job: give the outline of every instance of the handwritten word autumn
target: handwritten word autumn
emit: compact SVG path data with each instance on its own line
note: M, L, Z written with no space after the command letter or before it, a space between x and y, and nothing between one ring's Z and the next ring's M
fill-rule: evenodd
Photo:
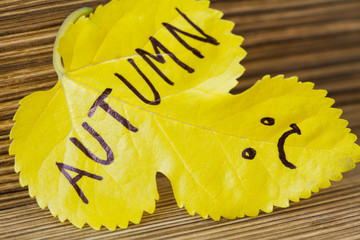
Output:
M186 71L192 74L195 70L177 58L175 54L170 51L158 40L154 37L150 37L149 39L152 44L155 54L150 53L140 48L134 49L142 58L164 81L170 85L175 85L154 63L154 61L162 64L166 63L165 59L160 52L161 51L171 58L174 62ZM182 35L189 37L196 40L214 45L219 45L216 39L208 35L176 7L177 11L202 37L186 32L168 23L161 23L174 38L186 48L199 58L204 58L200 51L190 46L181 36ZM83 122L82 127L98 141L106 153L107 159L105 160L99 158L83 145L77 138L71 137L70 141L88 157L99 164L106 165L110 165L114 160L114 154L110 147L104 140L87 122ZM88 200L78 185L77 182L84 176L100 181L104 178L103 177L81 170L66 164L57 162L57 166L61 172L66 178L76 191L79 196L84 203L89 204ZM148 85L154 96L154 100L147 99L126 79L120 73L113 73L120 80L142 101L147 104L156 105L160 104L161 100L160 95L146 75L140 69L133 58L128 58L127 60ZM88 113L88 117L91 118L97 109L101 108L115 119L126 128L130 131L137 132L138 128L134 127L129 121L114 110L104 101L112 91L112 89L108 88L95 100ZM67 171L71 171L77 173L76 177L71 177Z

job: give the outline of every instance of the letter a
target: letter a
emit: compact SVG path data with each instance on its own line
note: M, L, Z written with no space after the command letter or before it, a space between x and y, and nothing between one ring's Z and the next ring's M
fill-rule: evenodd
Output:
M78 181L84 176L86 176L100 181L103 179L102 177L73 167L62 163L56 162L56 164L61 172L66 178L69 182L74 188L81 199L85 204L88 204L89 202L87 198L85 196L83 192L77 184ZM67 170L78 173L78 175L73 178L70 175L66 170Z

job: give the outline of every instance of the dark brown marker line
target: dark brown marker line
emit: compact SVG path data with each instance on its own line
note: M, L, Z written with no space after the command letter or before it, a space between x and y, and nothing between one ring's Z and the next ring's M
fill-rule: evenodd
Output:
M197 36L187 32L175 27L172 25L167 23L163 23L163 25L181 44L195 55L200 58L204 58L204 57L200 52L200 51L192 47L188 44L180 37L178 33L180 33L184 35L197 40L215 45L219 45L219 42L214 38L207 34L197 25L193 22L183 13L177 8L176 9L183 18L195 29L202 35L206 38Z
M301 131L296 124L292 124L289 126L293 129L284 133L281 137L278 142L278 145L279 157L284 166L285 166L291 169L296 169L296 166L288 161L287 161L285 152L284 147L285 141L289 135L296 133L299 135L301 135Z
M134 49L156 73L166 82L170 85L175 85L154 63L151 59L152 59L162 64L166 63L165 58L160 54L160 50L167 54L172 60L182 68L188 72L192 74L195 70L177 58L176 55L169 50L158 40L154 37L150 37L149 39L152 44L155 54L152 54L140 48ZM179 29L168 23L162 23L164 27L168 30L173 37L179 41L185 48L189 50L195 55L200 58L204 58L200 51L192 47L185 41L181 38L179 34L182 34L193 39L207 43L215 45L219 45L219 42L214 38L208 35L197 25L193 22L183 13L177 8L176 9L180 15L196 30L204 37L197 36ZM119 79L142 101L147 104L154 105L160 104L161 99L159 94L152 83L140 69L132 58L129 58L128 61L138 73L145 81L152 91L154 95L154 102L147 99L124 77L118 73L113 74Z
M106 152L107 160L103 160L94 155L91 151L84 146L77 138L70 138L70 141L84 153L88 157L98 163L105 165L111 164L114 160L114 155L111 149L101 136L86 122L82 122L82 127L90 133L100 144ZM62 163L56 163L59 169L76 191L84 203L88 205L88 200L80 188L76 183L84 176L90 177L99 180L104 179L100 176L93 174L87 172ZM96 100L88 112L88 117L92 117L99 106L107 113L114 118L129 130L137 133L138 129L130 124L130 122L115 111L104 101L112 91L112 88L107 88ZM76 177L72 178L66 171L65 169L79 173Z
M270 117L266 117L261 119L261 123L268 126L271 126L275 124L275 119Z
M256 150L252 148L248 148L244 149L242 153L242 157L245 159L251 160L255 158L256 154Z
M73 144L77 147L88 157L96 162L100 164L106 165L110 165L114 160L114 156L113 152L106 142L104 140L87 122L83 122L82 125L85 130L86 130L98 141L105 151L107 156L107 160L103 160L99 158L95 155L80 142L77 138L71 137L70 140Z
M138 130L137 128L133 126L130 122L118 113L115 111L104 101L112 91L112 89L111 88L107 88L95 101L88 113L88 117L92 117L96 110L99 105L105 112L106 112L114 118L130 131L137 132Z
M138 48L135 50L148 64L157 74L165 80L168 84L173 85L174 83L166 77L156 65L148 58L150 57L156 61L163 64L166 62L164 57L160 54L160 50L162 50L167 55L177 64L185 70L189 72L189 73L193 73L194 69L190 67L178 59L175 54L174 54L170 51L160 42L155 38L154 37L150 37L149 39L152 44L155 54L152 54L142 49Z
M134 93L137 97L145 103L151 105L156 105L160 104L160 96L159 94L151 82L146 76L138 67L132 58L129 58L128 61L139 74L145 81L152 91L154 96L154 101L151 101L145 98L134 86L121 75L117 73L113 74L117 77Z
M100 181L103 180L103 177L78 169L68 165L62 163L56 162L56 164L60 171L66 178L73 187L81 199L85 204L88 204L89 202L87 198L85 196L83 192L77 184L78 181L84 176L86 176ZM70 175L66 170L67 170L78 173L78 175L73 178Z
M152 54L140 48L134 49L154 71L166 82L170 85L174 85L174 83L156 66L152 60L154 60L162 64L166 63L166 60L160 52L160 50L170 57L174 62L189 73L193 73L194 69L178 59L175 54L169 50L159 41L153 37L148 38L152 44L155 54ZM180 15L196 30L204 37L200 37L184 31L167 23L163 23L163 25L184 47L192 52L196 56L200 58L204 58L200 51L192 47L179 36L182 34L196 40L215 45L219 45L216 39L208 35L198 26L194 23L183 13L177 8L176 9ZM86 122L82 122L82 127L86 130L98 141L105 151L107 156L107 160L102 160L96 156L80 142L77 138L71 137L70 141L88 157L96 162L100 164L107 165L111 164L114 160L114 155L111 149L101 136ZM92 117L99 106L107 113L114 118L130 131L136 132L139 130L132 125L129 121L111 108L105 101L108 96L112 92L112 88L107 88L95 101L88 113L88 117ZM56 163L59 169L74 188L84 203L88 204L88 200L76 182L80 180L84 175L98 180L102 180L102 177L75 168L61 163ZM160 104L161 100L160 95L154 86L144 73L140 69L132 58L129 58L128 61L137 72L144 80L153 92L154 98L153 102L147 99L128 81L124 77L118 73L113 74L120 80L141 100L146 104L155 105ZM65 169L78 173L78 174L74 179L67 173ZM254 158L255 153L253 151L247 152L246 157Z

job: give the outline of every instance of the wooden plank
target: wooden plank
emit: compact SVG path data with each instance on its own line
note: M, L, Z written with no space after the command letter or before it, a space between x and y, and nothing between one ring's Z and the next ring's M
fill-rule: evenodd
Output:
M272 214L261 214L257 217L232 220L221 219L218 223L210 219L204 220L199 215L191 216L184 210L177 207L169 181L160 173L157 180L160 199L157 203L156 212L152 215L145 213L140 225L130 224L129 229L112 232L105 229L94 231L88 225L82 230L77 229L67 221L61 224L48 210L41 210L34 199L28 196L27 189L20 186L17 174L13 171L14 157L8 155L9 135L13 123L12 119L18 107L18 100L35 91L50 89L58 80L52 66L52 52L53 44L58 28L67 15L79 8L85 6L94 7L108 1L82 0L67 1L63 0L46 1L42 0L1 0L0 5L0 89L0 171L0 239L59 239L63 238L74 239L84 238L93 239L166 239L170 238L183 239L212 239L216 238L237 239L303 239L307 238L326 239L360 239L360 167L346 173L342 181L333 183L331 187L315 194L310 198L293 204L287 209L276 208ZM269 74L273 76L280 74L287 76L298 75L301 81L310 81L315 83L317 89L328 89L328 96L336 100L335 106L344 109L343 117L349 121L349 125L355 134L360 135L360 2L356 0L218 0L212 2L212 7L223 11L225 19L236 22L233 32L246 37L243 46L249 55L241 62L247 69L232 92L237 93L245 90L264 75Z

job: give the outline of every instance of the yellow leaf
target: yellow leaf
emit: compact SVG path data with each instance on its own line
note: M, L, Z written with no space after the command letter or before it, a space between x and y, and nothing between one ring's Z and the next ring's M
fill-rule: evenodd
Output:
M360 148L355 144L356 136L350 133L345 120L340 120L341 110L331 108L334 101L326 97L326 91L314 90L312 83L299 83L295 77L286 79L282 76L271 78L267 76L241 95L232 95L228 93L244 70L239 63L247 54L240 46L242 38L231 33L234 24L220 19L223 13L208 8L209 1L178 0L114 0L104 6L99 6L93 15L90 8L83 8L70 15L60 30L54 47L54 66L60 80L52 90L34 93L20 101L21 105L14 118L16 122L11 134L12 142L10 153L16 154L15 165L22 186L28 185L30 195L35 197L42 208L48 206L52 214L62 221L68 219L80 229L86 222L96 230L103 225L112 230L119 226L126 229L129 221L139 224L143 211L154 213L157 198L156 173L161 172L170 179L178 205L186 208L189 213L219 220L221 216L229 218L258 215L259 211L271 212L274 206L287 207L290 202L309 197L311 193L330 186L330 181L340 180L343 172L352 169L360 158Z

